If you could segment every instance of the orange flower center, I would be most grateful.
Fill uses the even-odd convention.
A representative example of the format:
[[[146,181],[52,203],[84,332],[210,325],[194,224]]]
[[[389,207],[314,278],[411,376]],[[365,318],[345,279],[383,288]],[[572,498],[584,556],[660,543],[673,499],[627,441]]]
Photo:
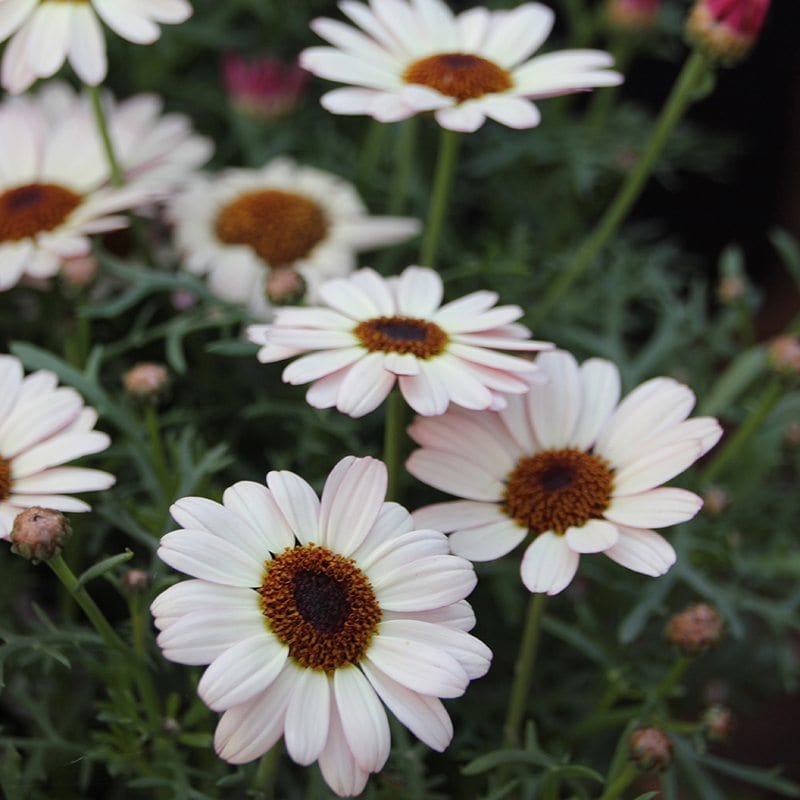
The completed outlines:
[[[346,558],[325,548],[311,544],[286,550],[267,565],[259,592],[262,611],[275,635],[289,647],[290,656],[302,667],[331,672],[345,665],[359,663],[365,654],[382,614],[373,590],[367,578],[352,559]]]
[[[579,526],[591,519],[601,517],[609,503],[613,486],[612,473],[605,461],[596,456],[574,449],[549,450],[535,455],[520,458],[507,480],[503,509],[506,514],[535,534],[547,531],[563,533],[570,527]]]
[[[1,457],[0,458],[0,502],[4,502],[9,498],[12,484],[11,473],[11,462]]]
[[[510,73],[490,61],[476,55],[461,53],[446,53],[430,56],[415,62],[406,69],[402,77],[406,83],[424,85],[461,102],[489,94],[507,91],[513,85]]]
[[[64,222],[72,211],[81,204],[82,198],[77,194],[57,184],[32,183],[4,191],[0,196],[0,243],[20,240],[32,237],[39,233],[53,230]]]
[[[218,212],[215,223],[215,231],[219,240],[227,244],[248,245],[268,266],[277,267],[288,265],[308,255],[327,234],[328,224],[325,214],[318,204],[302,195],[278,190],[261,190],[243,194],[227,204]]]
[[[447,334],[436,324],[423,320],[397,316],[376,318],[359,323],[353,331],[367,350],[385,352],[409,353],[424,359],[438,355],[445,350],[448,340]]]

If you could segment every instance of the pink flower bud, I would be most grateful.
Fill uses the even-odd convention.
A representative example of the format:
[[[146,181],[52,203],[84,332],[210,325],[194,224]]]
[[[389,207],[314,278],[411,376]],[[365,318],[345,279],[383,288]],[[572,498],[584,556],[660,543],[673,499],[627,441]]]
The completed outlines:
[[[661,0],[607,0],[606,9],[606,18],[612,27],[624,32],[639,32],[650,28],[655,22],[660,12],[662,4]]]
[[[38,507],[30,507],[19,513],[14,520],[10,538],[12,543],[11,551],[35,563],[49,559],[59,554],[71,531],[70,523],[59,511]]]
[[[260,120],[272,120],[290,113],[297,105],[304,91],[308,76],[307,72],[295,64],[286,64],[275,57],[267,56],[246,60],[237,54],[229,53],[224,57],[222,69],[225,88],[232,106],[245,115]]]
[[[687,18],[687,35],[694,45],[705,52],[711,57],[725,65],[732,65],[744,58],[758,40],[771,0],[696,0]]]

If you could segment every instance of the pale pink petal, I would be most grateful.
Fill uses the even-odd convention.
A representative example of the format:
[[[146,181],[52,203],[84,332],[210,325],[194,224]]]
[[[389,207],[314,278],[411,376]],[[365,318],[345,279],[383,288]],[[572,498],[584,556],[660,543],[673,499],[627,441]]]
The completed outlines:
[[[440,275],[430,268],[412,266],[405,269],[401,275],[397,287],[397,294],[398,310],[401,315],[414,318],[429,319],[439,307],[443,294],[443,285]]]
[[[537,536],[524,554],[521,566],[521,574],[524,585],[532,592],[542,592],[553,595],[563,591],[573,579],[579,563],[579,555],[570,548],[564,537],[551,532],[546,532]]]
[[[413,524],[417,528],[427,528],[448,533],[456,530],[480,526],[505,520],[506,516],[495,503],[478,502],[465,500],[445,502],[426,506],[412,513]]]
[[[503,481],[499,479],[475,463],[473,459],[435,450],[421,449],[412,453],[406,463],[406,470],[420,481],[450,494],[470,500],[494,502],[502,499],[505,489]]]
[[[691,492],[676,488],[658,488],[638,494],[613,497],[609,506],[604,513],[605,517],[615,523],[638,528],[658,528],[681,523],[693,518],[703,505],[702,498]]]
[[[616,526],[606,521],[595,519],[590,519],[582,525],[568,528],[564,536],[570,548],[577,553],[591,553],[602,552],[613,546],[619,538],[619,533]]]
[[[613,363],[604,359],[592,358],[580,365],[581,401],[579,415],[573,437],[573,444],[578,449],[587,450],[593,445],[600,431],[609,418],[619,399],[620,391],[620,378],[619,371]]]
[[[383,368],[383,354],[379,352],[370,353],[350,367],[345,375],[339,388],[336,407],[341,412],[355,418],[361,417],[374,410],[385,400],[395,383],[397,377]]]
[[[666,573],[675,562],[677,557],[673,547],[659,534],[651,530],[618,526],[620,534],[617,544],[605,551],[605,555],[628,569],[653,577],[657,577]]]
[[[536,359],[536,363],[548,378],[546,383],[533,386],[527,396],[530,419],[538,442],[545,449],[566,447],[572,445],[581,404],[580,372],[575,358],[569,352],[561,350],[541,353]]]
[[[307,482],[295,474],[289,471],[270,471],[267,476],[267,484],[278,507],[284,516],[296,538],[303,544],[318,541],[319,500],[315,492]]]
[[[623,495],[636,494],[651,489],[664,483],[685,470],[702,455],[702,446],[699,441],[684,439],[647,453],[618,471],[614,477],[614,495]]]
[[[318,758],[327,741],[330,716],[330,680],[326,673],[312,669],[297,669],[294,688],[286,711],[285,728],[285,745],[290,756],[296,763],[307,766]]]
[[[364,788],[370,773],[360,767],[355,758],[353,751],[346,738],[337,704],[332,695],[331,699],[330,718],[327,742],[318,759],[319,768],[327,785],[339,796],[351,796],[360,795]]]
[[[485,524],[457,530],[449,537],[451,551],[455,554],[474,562],[490,561],[501,557],[510,552],[522,542],[527,535],[528,531],[513,520],[506,517]]]
[[[262,484],[249,481],[240,481],[225,490],[223,497],[224,505],[241,519],[246,521],[260,539],[266,549],[273,553],[280,553],[285,549],[294,545],[294,534],[277,504],[271,492]]]
[[[447,409],[450,402],[450,398],[445,380],[438,373],[436,367],[423,360],[418,362],[419,374],[412,376],[399,376],[398,380],[400,390],[405,400],[414,411],[424,416],[434,416],[443,414]]]

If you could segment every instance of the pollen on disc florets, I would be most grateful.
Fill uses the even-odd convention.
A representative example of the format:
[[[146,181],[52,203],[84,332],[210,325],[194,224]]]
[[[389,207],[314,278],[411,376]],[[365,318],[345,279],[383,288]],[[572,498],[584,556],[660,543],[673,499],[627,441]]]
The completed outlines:
[[[289,649],[290,656],[302,667],[331,672],[346,665],[359,663],[368,648],[382,614],[373,590],[366,576],[352,559],[346,558],[323,547],[311,544],[284,551],[267,564],[261,587],[257,590],[261,597],[261,608],[271,630]]]
[[[510,73],[492,62],[477,55],[457,52],[432,55],[412,63],[401,76],[406,83],[424,85],[461,102],[482,97],[488,94],[504,92],[510,89],[513,84]]]
[[[262,259],[273,267],[288,265],[308,255],[327,235],[328,221],[323,209],[314,201],[300,194],[272,189],[254,191],[242,194],[221,208],[215,219],[215,232],[220,241],[227,244],[247,245]]]
[[[375,318],[362,322],[355,328],[354,332],[366,349],[372,352],[396,352],[402,354],[411,354],[424,359],[438,355],[445,350],[448,340],[447,334],[436,324],[425,320],[399,316]]]
[[[601,517],[609,503],[612,489],[612,473],[605,461],[595,455],[571,448],[549,450],[521,458],[508,476],[503,508],[506,514],[535,534],[550,531],[563,534],[568,528],[582,525],[591,519]]]
[[[5,190],[0,196],[0,243],[20,240],[55,229],[65,221],[73,210],[81,204],[82,199],[79,195],[60,185],[47,183],[33,183]]]
[[[9,461],[1,457],[0,458],[0,502],[6,501],[10,495],[12,482],[11,473],[11,465]]]

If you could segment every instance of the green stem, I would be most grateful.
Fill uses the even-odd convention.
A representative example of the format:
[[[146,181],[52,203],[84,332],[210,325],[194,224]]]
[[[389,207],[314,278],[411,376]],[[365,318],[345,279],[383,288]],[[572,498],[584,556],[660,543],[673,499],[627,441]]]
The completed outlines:
[[[580,247],[568,267],[562,271],[548,289],[531,316],[534,324],[539,323],[558,303],[570,288],[582,275],[618,228],[638,198],[669,136],[694,98],[696,88],[707,74],[709,67],[706,58],[697,51],[690,55],[676,81],[642,155],[593,231]]]
[[[397,215],[403,213],[406,207],[408,198],[408,189],[415,153],[417,126],[417,117],[412,117],[401,123],[399,134],[394,153],[394,171],[388,210],[390,215]]]
[[[361,155],[357,166],[356,173],[360,182],[365,182],[376,170],[382,155],[388,126],[373,119],[369,125],[360,151]]]
[[[623,793],[639,774],[639,770],[632,763],[628,763],[617,777],[605,790],[600,799],[601,800],[615,800]]]
[[[103,108],[99,86],[86,86],[98,130],[100,134],[105,154],[110,168],[111,182],[114,186],[122,186],[125,182],[124,175],[116,156],[110,135],[105,112]]]
[[[592,97],[587,114],[587,121],[589,129],[594,132],[602,130],[618,96],[620,87],[606,87],[594,91]],[[631,35],[618,35],[611,49],[614,60],[614,68],[619,72],[624,73],[631,62],[636,51],[637,40]]]
[[[504,743],[510,747],[518,746],[520,741],[520,732],[524,719],[528,696],[532,684],[542,622],[546,600],[546,595],[539,593],[533,593],[529,601],[521,645],[514,670],[514,676],[504,728]]]
[[[405,410],[405,404],[399,388],[395,387],[390,393],[385,406],[385,418],[383,459],[386,464],[388,473],[387,501],[397,501],[399,494],[399,489],[401,462],[401,456]]]
[[[127,651],[127,646],[117,634],[87,591],[82,587],[78,587],[77,579],[61,555],[57,555],[47,561],[48,565],[53,571],[84,612],[110,650]]]
[[[420,265],[434,267],[444,220],[454,175],[460,138],[457,132],[442,128],[431,199],[420,255]]]
[[[735,461],[740,452],[766,420],[783,393],[783,384],[779,377],[773,376],[764,389],[755,407],[743,424],[738,428],[711,462],[701,473],[701,481],[706,485],[712,483],[731,463]]]
[[[157,410],[153,403],[148,403],[145,409],[145,422],[148,434],[154,469],[165,500],[170,500],[172,481],[163,448]]]
[[[264,800],[275,800],[276,796],[275,791],[275,785],[282,748],[281,743],[277,743],[261,757],[256,771],[254,777],[252,788]]]

